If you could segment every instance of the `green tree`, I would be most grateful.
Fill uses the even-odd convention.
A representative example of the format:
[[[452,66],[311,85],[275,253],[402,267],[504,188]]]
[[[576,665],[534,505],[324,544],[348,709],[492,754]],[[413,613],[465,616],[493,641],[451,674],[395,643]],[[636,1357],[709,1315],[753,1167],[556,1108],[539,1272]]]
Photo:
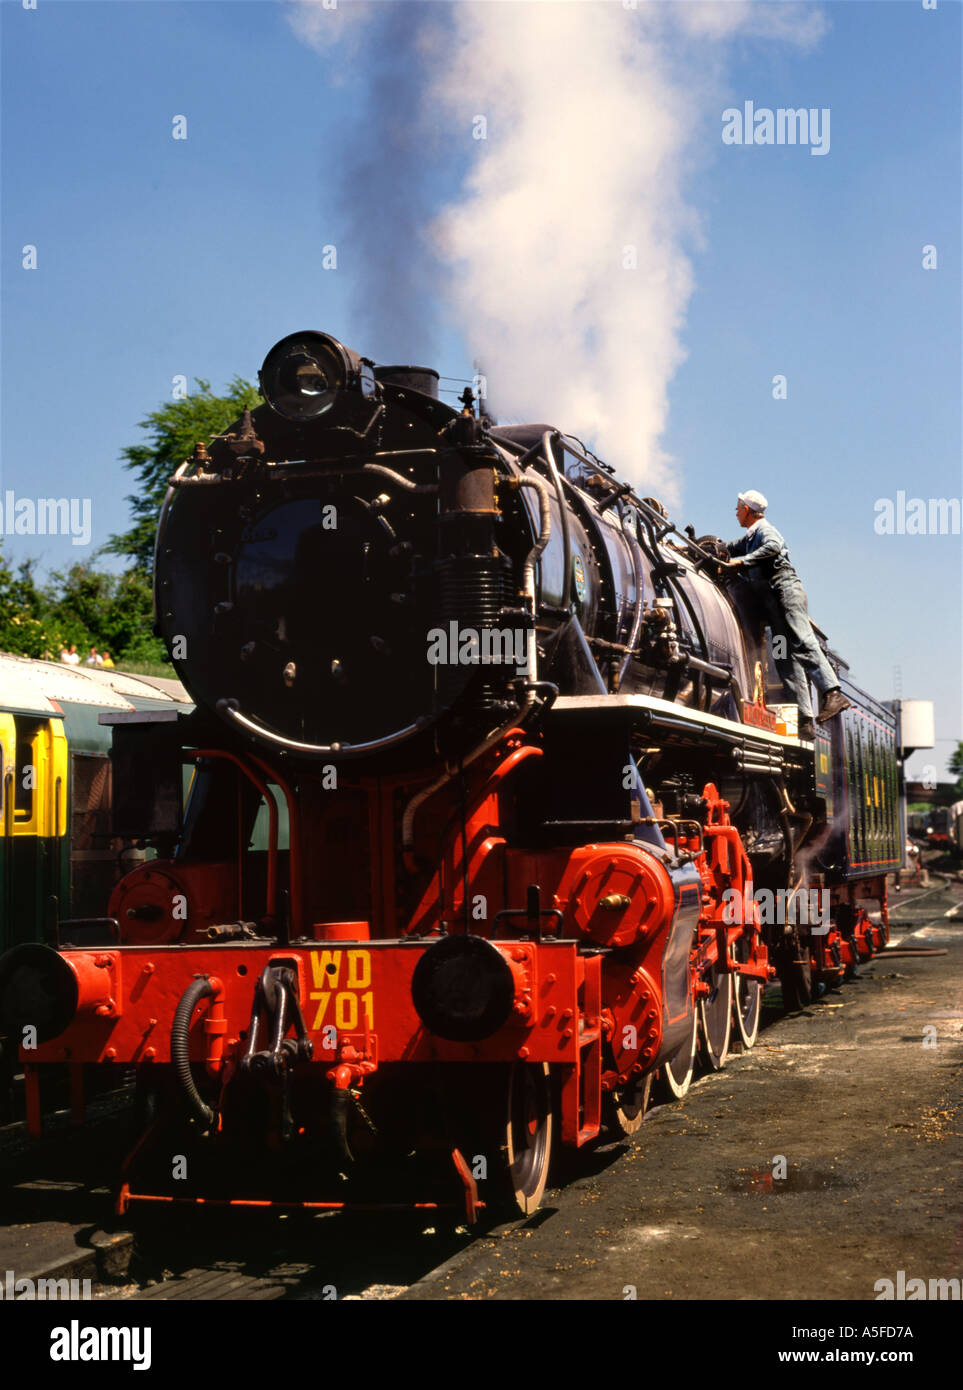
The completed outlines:
[[[110,653],[116,665],[168,663],[164,646],[152,633],[152,597],[149,579],[133,568],[119,575],[97,569],[93,562],[74,564],[64,571],[52,573],[42,586],[35,580],[33,560],[22,561],[14,571],[0,553],[0,650],[39,659],[57,660],[62,649],[73,643],[84,660],[91,646]]]
[[[112,537],[90,561],[53,573],[43,585],[37,582],[32,559],[12,568],[0,552],[0,650],[35,658],[58,659],[60,651],[73,642],[84,659],[92,646],[109,652],[117,665],[168,663],[163,643],[153,635],[151,570],[157,521],[171,474],[193,451],[194,445],[221,433],[247,409],[256,407],[261,400],[255,387],[237,375],[221,396],[213,394],[207,381],[197,380],[194,395],[164,405],[139,422],[149,438],[122,451],[126,467],[137,475],[138,492],[130,496],[133,524],[129,531]],[[97,568],[98,555],[106,553],[127,557],[133,563],[119,576]]]
[[[101,652],[109,651],[116,664],[167,661],[163,644],[152,632],[152,598],[150,582],[138,569],[132,568],[120,575],[111,574],[84,563],[76,563],[65,570],[51,575],[43,594],[60,631],[77,644],[83,658],[94,644]]]
[[[170,478],[180,464],[189,457],[198,441],[208,443],[213,436],[223,432],[246,409],[256,407],[262,399],[255,386],[236,375],[220,397],[212,392],[208,381],[196,379],[194,393],[183,399],[167,403],[141,421],[139,427],[148,432],[148,441],[123,449],[125,467],[136,474],[139,490],[128,497],[133,517],[132,529],[109,539],[104,548],[106,552],[131,558],[136,573],[148,578],[152,571],[154,542],[158,518]]]
[[[957,780],[956,785],[958,790],[963,794],[963,742],[958,742],[955,751],[952,753],[948,762],[948,769],[950,773],[955,775]]]
[[[24,560],[13,571],[4,556],[0,553],[0,650],[34,658],[56,658],[64,643],[65,634],[50,607],[45,594],[36,581],[33,574],[34,560]]]

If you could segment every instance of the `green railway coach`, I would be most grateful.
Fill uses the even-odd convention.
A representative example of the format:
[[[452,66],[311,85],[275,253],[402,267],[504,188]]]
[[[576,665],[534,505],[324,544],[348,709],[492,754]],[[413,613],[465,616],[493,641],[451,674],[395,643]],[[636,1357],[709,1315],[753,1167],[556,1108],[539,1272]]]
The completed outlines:
[[[131,676],[115,669],[79,668],[0,653],[0,954],[16,944],[32,942],[56,944],[59,921],[103,916],[112,887],[133,862],[131,849],[111,834],[111,727],[99,724],[101,713],[161,709],[189,705],[189,698],[178,681]],[[15,1052],[0,1037],[0,1118],[8,1107]]]

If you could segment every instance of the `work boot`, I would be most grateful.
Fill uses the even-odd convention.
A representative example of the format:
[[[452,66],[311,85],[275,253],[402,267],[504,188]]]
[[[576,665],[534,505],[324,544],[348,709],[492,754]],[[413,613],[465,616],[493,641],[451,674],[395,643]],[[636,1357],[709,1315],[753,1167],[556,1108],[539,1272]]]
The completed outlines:
[[[838,686],[823,694],[820,710],[816,718],[816,722],[822,723],[834,717],[846,709],[851,707],[851,703],[843,694]]]
[[[798,717],[797,734],[800,739],[813,740],[815,736],[815,725],[812,718],[804,717]]]

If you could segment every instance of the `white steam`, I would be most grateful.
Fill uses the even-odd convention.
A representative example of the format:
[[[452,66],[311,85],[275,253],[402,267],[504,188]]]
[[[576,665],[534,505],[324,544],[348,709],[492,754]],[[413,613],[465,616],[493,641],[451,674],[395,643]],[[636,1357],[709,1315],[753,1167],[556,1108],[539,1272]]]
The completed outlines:
[[[450,318],[489,377],[492,401],[502,417],[545,420],[581,437],[626,478],[674,504],[679,493],[660,442],[666,424],[668,385],[685,355],[682,333],[695,278],[684,247],[699,233],[698,219],[687,200],[694,148],[719,117],[719,69],[729,43],[736,35],[811,45],[826,29],[820,11],[793,4],[715,0],[633,5],[601,0],[460,0],[411,8],[413,34],[396,62],[406,65],[412,99],[407,107],[465,146],[470,165],[461,191],[444,209],[418,209],[431,231]],[[293,22],[300,35],[329,54],[333,32],[319,3],[297,5]],[[377,39],[378,23],[347,25],[358,60]],[[384,14],[384,6],[354,6],[358,21]]]
[[[663,70],[654,45],[637,35],[639,15],[607,4],[459,6],[456,22],[459,45],[436,80],[437,93],[464,120],[487,112],[488,129],[460,201],[446,210],[437,223],[439,247],[454,269],[450,291],[455,317],[490,374],[498,410],[515,418],[537,417],[583,437],[625,476],[665,493],[667,481],[658,439],[666,420],[666,386],[683,358],[680,329],[693,285],[692,270],[678,243],[684,216],[677,173],[686,137],[685,111]]]

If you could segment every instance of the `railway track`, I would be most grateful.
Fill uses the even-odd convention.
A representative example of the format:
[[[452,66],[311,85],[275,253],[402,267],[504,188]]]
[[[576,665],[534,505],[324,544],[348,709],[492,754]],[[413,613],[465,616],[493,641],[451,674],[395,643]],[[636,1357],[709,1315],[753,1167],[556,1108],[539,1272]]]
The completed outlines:
[[[138,1239],[130,1270],[138,1279],[123,1288],[103,1291],[103,1296],[138,1300],[242,1300],[269,1301],[283,1298],[310,1301],[388,1299],[399,1295],[471,1245],[473,1237],[464,1226],[451,1230],[414,1215],[366,1213],[353,1216],[331,1213],[315,1217],[257,1219],[238,1230],[236,1213],[232,1224],[215,1216],[200,1229],[195,1215],[189,1235],[170,1231]],[[211,1245],[217,1248],[217,1259],[211,1259]]]

